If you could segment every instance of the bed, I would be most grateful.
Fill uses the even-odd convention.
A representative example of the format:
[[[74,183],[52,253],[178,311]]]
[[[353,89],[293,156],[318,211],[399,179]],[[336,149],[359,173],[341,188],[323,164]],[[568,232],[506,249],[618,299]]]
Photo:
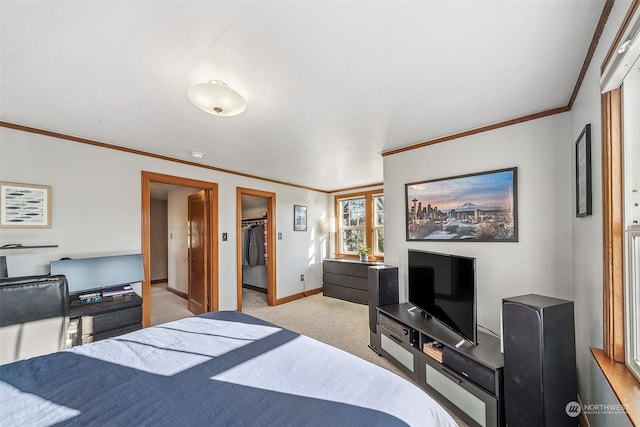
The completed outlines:
[[[174,426],[206,425],[229,426],[401,426],[458,426],[442,407],[415,385],[380,367],[326,344],[239,312],[223,311],[178,320],[113,338],[47,355],[0,366],[0,418],[3,426],[99,425]]]

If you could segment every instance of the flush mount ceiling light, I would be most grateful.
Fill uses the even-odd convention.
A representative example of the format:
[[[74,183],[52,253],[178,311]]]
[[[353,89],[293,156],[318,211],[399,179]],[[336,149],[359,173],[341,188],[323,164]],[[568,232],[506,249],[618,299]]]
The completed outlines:
[[[190,153],[193,158],[195,158],[200,159],[204,157],[204,153],[196,151],[191,151]]]
[[[222,81],[213,80],[206,83],[196,84],[190,87],[187,94],[190,101],[199,109],[213,115],[227,117],[238,115],[245,111],[247,106],[246,102],[241,95],[229,87]]]

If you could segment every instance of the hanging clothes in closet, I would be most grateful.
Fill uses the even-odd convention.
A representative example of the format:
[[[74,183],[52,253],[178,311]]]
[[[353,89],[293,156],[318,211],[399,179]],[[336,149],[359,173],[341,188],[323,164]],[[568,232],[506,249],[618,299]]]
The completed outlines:
[[[242,250],[243,256],[243,284],[266,289],[267,287],[267,240],[266,236],[267,230],[267,223],[266,219],[243,220],[242,222],[243,240],[242,238],[243,246]]]

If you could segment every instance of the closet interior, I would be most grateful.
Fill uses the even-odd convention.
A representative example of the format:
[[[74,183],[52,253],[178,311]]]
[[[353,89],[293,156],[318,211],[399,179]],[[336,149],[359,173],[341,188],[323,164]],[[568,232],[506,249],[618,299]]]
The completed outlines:
[[[266,293],[268,289],[268,272],[267,267],[268,251],[267,226],[268,228],[267,213],[267,199],[263,197],[246,195],[242,195],[242,282],[244,287]]]

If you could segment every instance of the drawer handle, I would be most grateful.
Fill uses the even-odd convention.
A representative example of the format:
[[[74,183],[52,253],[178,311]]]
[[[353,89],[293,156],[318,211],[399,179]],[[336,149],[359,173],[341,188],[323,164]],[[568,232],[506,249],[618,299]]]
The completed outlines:
[[[402,343],[402,340],[396,337],[392,334],[390,334],[389,337],[390,338],[397,343],[400,344]]]
[[[444,368],[442,368],[442,373],[448,378],[454,382],[458,385],[462,383],[462,380],[461,380],[455,376],[455,375]]]

